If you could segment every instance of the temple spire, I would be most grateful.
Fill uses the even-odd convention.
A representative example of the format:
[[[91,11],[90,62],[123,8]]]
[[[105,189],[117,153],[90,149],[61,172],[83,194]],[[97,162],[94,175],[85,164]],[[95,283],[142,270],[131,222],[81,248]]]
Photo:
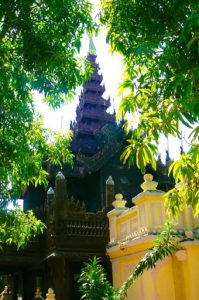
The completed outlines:
[[[89,54],[94,55],[96,55],[96,49],[92,38],[90,34],[89,37]]]
[[[89,36],[90,43],[89,44],[89,52],[87,58],[91,65],[93,69],[90,80],[85,83],[82,91],[79,98],[79,103],[76,110],[76,121],[72,123],[70,127],[74,134],[73,140],[71,144],[71,149],[73,153],[77,153],[81,152],[85,155],[91,156],[97,153],[104,143],[104,138],[102,138],[102,128],[106,125],[114,123],[114,115],[106,111],[110,106],[110,99],[103,98],[103,94],[105,91],[105,87],[106,86],[102,85],[103,78],[102,74],[99,74],[99,66],[96,60],[96,50],[91,36]]]
[[[168,166],[170,159],[171,161],[169,150],[169,140],[168,136],[166,136],[167,142],[166,156],[166,165]]]
[[[183,133],[181,130],[181,134],[180,141],[181,141],[180,152],[181,156],[184,152],[183,141]]]

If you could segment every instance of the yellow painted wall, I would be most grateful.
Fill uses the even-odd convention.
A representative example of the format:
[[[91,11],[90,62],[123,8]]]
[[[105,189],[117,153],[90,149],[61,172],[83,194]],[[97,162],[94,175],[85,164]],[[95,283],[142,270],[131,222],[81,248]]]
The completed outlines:
[[[115,207],[108,215],[110,226],[110,242],[107,248],[107,253],[111,259],[113,272],[113,285],[118,288],[126,281],[128,277],[133,271],[136,265],[145,254],[148,248],[152,246],[153,242],[165,221],[166,215],[164,204],[164,193],[156,190],[157,183],[153,181],[151,175],[144,177],[145,181],[142,185],[143,191],[131,201],[136,205],[130,209],[125,207],[126,201],[122,199],[122,195],[118,195],[113,205]],[[187,241],[181,243],[181,248],[172,257],[168,257],[157,263],[156,268],[147,271],[143,273],[128,291],[128,300],[199,300],[199,242],[194,237],[194,227],[198,226],[199,220],[193,218],[191,209],[187,208],[180,216],[176,229],[179,233],[183,231],[187,237]]]

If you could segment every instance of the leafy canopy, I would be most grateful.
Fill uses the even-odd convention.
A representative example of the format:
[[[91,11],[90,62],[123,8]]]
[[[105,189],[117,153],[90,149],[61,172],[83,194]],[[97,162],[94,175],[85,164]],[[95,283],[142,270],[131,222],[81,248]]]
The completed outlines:
[[[21,209],[17,208],[19,209],[9,211],[3,210],[0,211],[1,222],[0,231],[0,247],[5,244],[9,245],[13,244],[17,245],[17,249],[22,248],[26,246],[30,239],[31,238],[42,233],[45,227],[45,225],[39,220],[37,220],[32,211],[27,211],[25,214]]]
[[[187,154],[183,154],[179,161],[174,162],[170,169],[177,183],[182,180],[183,187],[170,192],[168,201],[170,212],[174,213],[183,207],[185,202],[193,207],[195,214],[199,214],[199,194],[198,190],[199,178],[199,151],[198,136],[199,128],[197,124],[199,115],[199,2],[194,0],[160,0],[146,1],[148,0],[134,1],[111,0],[107,1],[101,0],[100,22],[107,27],[107,39],[110,43],[113,52],[117,51],[123,55],[126,69],[120,89],[120,93],[125,95],[120,104],[119,115],[126,119],[126,126],[127,130],[134,129],[128,145],[122,156],[123,160],[131,164],[135,162],[144,173],[146,166],[150,163],[155,169],[156,163],[153,156],[157,153],[157,143],[161,134],[174,136],[179,138],[181,134],[180,129],[180,123],[192,130],[190,148]],[[129,122],[126,117],[129,113],[137,122],[137,126],[133,126],[133,121]]]
[[[24,237],[20,241],[28,241],[25,236],[29,237],[37,231],[34,227],[43,228],[28,212],[26,216],[32,234],[28,234],[28,227],[19,225],[23,219],[25,223],[25,215],[20,211],[10,212],[6,215],[5,209],[8,199],[15,199],[20,196],[26,185],[33,184],[42,184],[47,185],[47,169],[43,168],[42,162],[52,164],[72,163],[72,156],[68,150],[72,134],[57,134],[44,128],[41,117],[36,114],[32,95],[33,89],[44,94],[44,100],[53,108],[59,107],[63,103],[72,97],[75,88],[83,83],[89,76],[90,68],[84,60],[77,57],[82,36],[85,31],[92,31],[94,27],[91,16],[92,6],[87,0],[65,0],[61,1],[47,0],[0,0],[0,132],[0,214],[5,215],[0,224],[1,230],[9,229],[9,223],[6,218],[11,220],[15,217],[15,224],[20,236],[23,229]],[[2,240],[7,242],[14,241],[17,245],[21,246],[16,232],[12,229],[9,236]]]
[[[89,74],[89,68],[84,60],[76,57],[80,46],[80,41],[85,30],[91,31],[93,27],[91,15],[92,7],[88,1],[66,0],[59,2],[52,0],[43,1],[29,0],[25,1],[17,0],[0,0],[0,125],[0,174],[1,198],[18,197],[25,184],[33,183],[46,184],[46,173],[42,168],[42,159],[47,158],[50,163],[64,163],[73,161],[68,149],[71,136],[67,134],[63,136],[44,129],[41,118],[36,114],[33,102],[32,91],[37,90],[45,95],[44,100],[53,108],[58,107],[71,96],[75,88],[86,80]]]

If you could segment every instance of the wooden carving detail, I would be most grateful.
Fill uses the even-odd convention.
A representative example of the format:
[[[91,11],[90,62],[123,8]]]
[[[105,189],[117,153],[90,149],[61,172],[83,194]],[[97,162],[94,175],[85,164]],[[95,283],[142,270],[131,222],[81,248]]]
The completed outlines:
[[[48,194],[47,207],[47,214],[46,218],[47,222],[47,243],[48,251],[53,251],[59,247],[60,243],[63,244],[63,240],[67,242],[67,238],[78,237],[89,237],[92,241],[96,243],[97,239],[108,239],[109,230],[108,229],[108,220],[106,214],[102,211],[96,212],[98,213],[86,212],[85,203],[74,199],[74,197],[68,197],[66,189],[66,184],[64,184],[65,178],[60,179],[60,176],[56,184],[55,192],[50,189],[50,193]]]

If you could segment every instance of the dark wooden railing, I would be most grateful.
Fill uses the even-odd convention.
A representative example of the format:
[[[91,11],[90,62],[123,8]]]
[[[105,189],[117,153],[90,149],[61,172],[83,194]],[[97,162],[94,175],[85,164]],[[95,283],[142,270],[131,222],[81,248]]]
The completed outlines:
[[[108,235],[108,222],[93,221],[75,220],[68,220],[63,223],[62,222],[58,228],[58,232],[62,232],[62,234],[64,233],[65,235],[74,236],[96,237],[107,237]]]

